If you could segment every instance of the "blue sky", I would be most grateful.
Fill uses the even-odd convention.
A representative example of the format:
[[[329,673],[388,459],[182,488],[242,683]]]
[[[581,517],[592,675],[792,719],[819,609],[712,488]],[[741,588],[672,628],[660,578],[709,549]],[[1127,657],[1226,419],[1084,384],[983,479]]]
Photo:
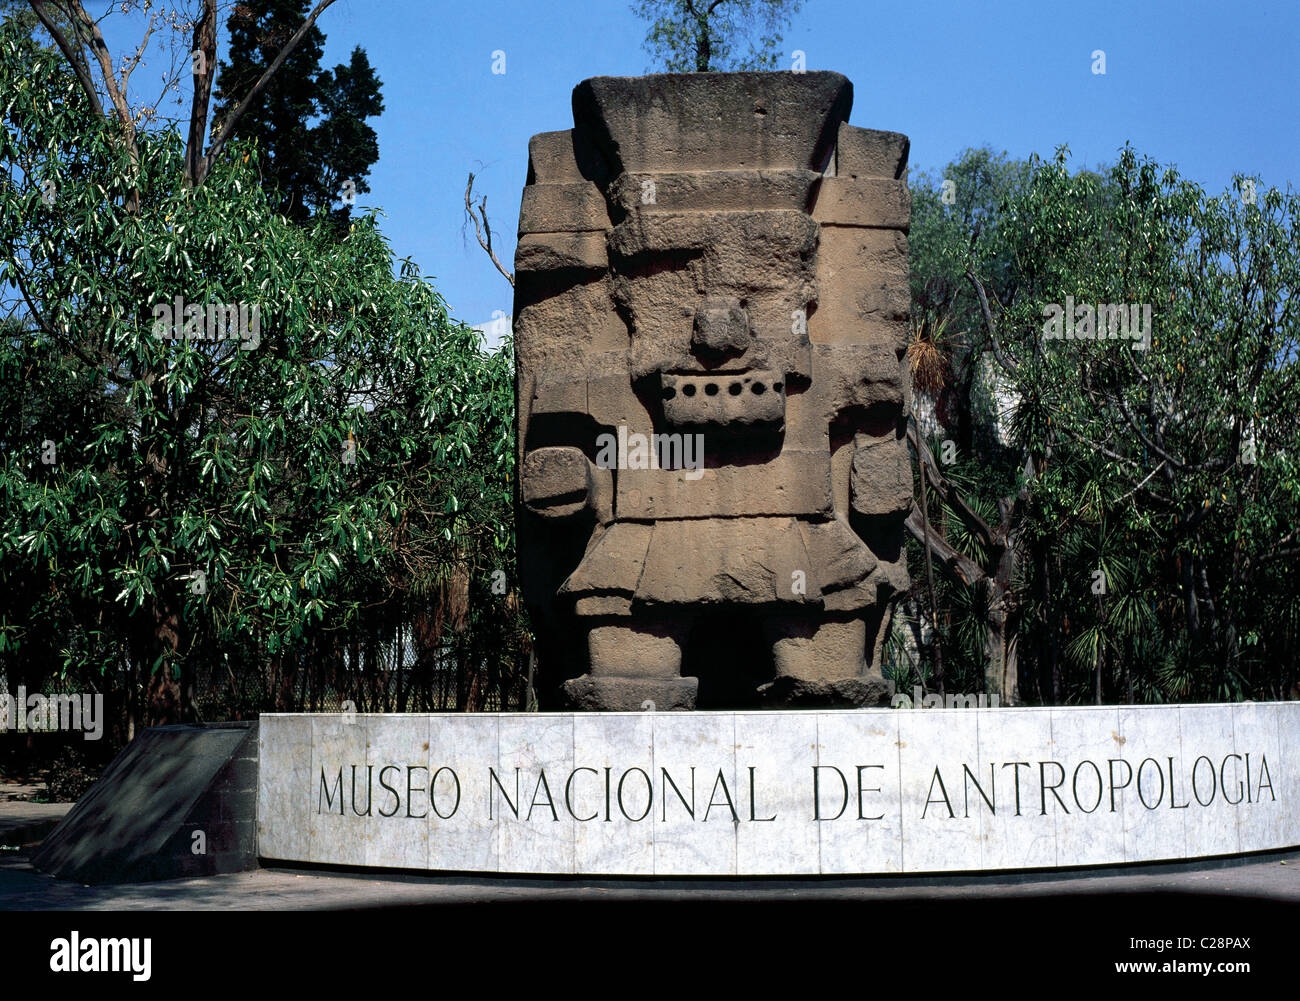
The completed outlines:
[[[844,72],[854,83],[853,124],[908,133],[913,167],[936,171],[967,147],[987,144],[1018,158],[1068,143],[1077,165],[1109,162],[1126,141],[1217,193],[1239,172],[1259,175],[1266,185],[1296,184],[1300,142],[1300,5],[1294,1],[1216,3],[1180,0],[877,3],[872,0],[807,0],[781,48],[805,51],[807,68]],[[486,194],[503,261],[510,267],[530,135],[571,126],[570,93],[588,75],[639,75],[650,67],[641,43],[646,29],[624,0],[484,0],[453,4],[423,0],[339,0],[319,20],[327,39],[324,66],[346,61],[353,45],[363,46],[382,81],[386,112],[376,121],[381,155],[359,204],[383,208],[385,230],[399,256],[412,256],[463,321],[477,324],[511,308],[511,290],[463,226],[463,194],[468,170],[477,173],[476,192]],[[1105,51],[1106,73],[1094,75],[1092,52]],[[505,52],[505,74],[492,73],[493,52]]]

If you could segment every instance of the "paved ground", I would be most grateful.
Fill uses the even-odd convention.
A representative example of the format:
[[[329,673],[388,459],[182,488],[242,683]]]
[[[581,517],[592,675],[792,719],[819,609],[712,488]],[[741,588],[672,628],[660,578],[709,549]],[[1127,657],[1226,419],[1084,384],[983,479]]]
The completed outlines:
[[[55,803],[35,802],[39,798],[44,798],[48,791],[44,784],[20,783],[9,781],[0,781],[0,854],[8,853],[19,847],[29,847],[38,843],[72,807],[72,803]]]
[[[804,900],[897,902],[1062,899],[1133,893],[1141,895],[1177,894],[1242,901],[1257,900],[1300,905],[1300,850],[1236,859],[1049,873],[895,878],[730,880],[551,879],[534,877],[440,876],[283,867],[272,867],[241,874],[150,883],[92,887],[56,880],[33,869],[28,861],[37,843],[72,806],[0,798],[0,910],[203,910],[298,911],[414,907],[437,904],[600,900],[621,901],[753,901]]]
[[[756,901],[801,900],[899,902],[1083,898],[1101,894],[1182,894],[1300,904],[1300,850],[1246,859],[1033,875],[794,880],[570,880],[465,876],[428,876],[297,869],[278,866],[235,875],[105,887],[87,887],[55,880],[32,869],[24,853],[0,853],[0,910],[325,910],[412,907],[435,904],[599,900],[622,901]]]

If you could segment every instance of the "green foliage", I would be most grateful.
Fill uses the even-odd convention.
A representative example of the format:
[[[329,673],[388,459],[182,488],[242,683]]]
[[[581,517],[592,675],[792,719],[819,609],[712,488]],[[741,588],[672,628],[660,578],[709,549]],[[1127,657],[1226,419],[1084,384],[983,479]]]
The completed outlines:
[[[48,801],[55,803],[76,803],[87,793],[98,777],[101,770],[87,761],[85,756],[72,746],[65,746],[58,753],[48,769],[47,778]]]
[[[780,58],[779,48],[785,30],[802,6],[803,0],[635,0],[630,9],[650,24],[644,46],[659,68],[668,72],[705,72],[776,69]]]
[[[450,318],[445,302],[409,261],[397,262],[373,212],[342,229],[297,225],[274,209],[258,182],[258,160],[252,144],[233,144],[198,189],[184,184],[181,140],[172,132],[140,134],[141,166],[136,176],[113,123],[95,117],[59,56],[14,30],[2,31],[0,80],[0,283],[22,293],[0,340],[0,576],[8,583],[0,600],[0,665],[14,671],[74,669],[113,676],[129,663],[132,693],[200,667],[287,663],[327,635],[340,635],[377,607],[397,610],[458,574],[476,598],[470,614],[505,621],[507,596],[491,594],[486,577],[512,560],[513,378],[510,345],[488,356],[480,351],[477,332]],[[179,296],[188,304],[241,304],[259,319],[257,337],[171,338],[179,323],[158,315]],[[141,192],[138,212],[123,207],[133,185]],[[44,181],[53,180],[56,196],[46,205]]]
[[[1070,172],[1064,148],[1051,160],[1011,163],[982,151],[967,154],[937,177],[913,178],[913,301],[917,316],[963,329],[948,353],[954,376],[935,399],[941,438],[956,437],[961,464],[943,471],[985,506],[1016,491],[1027,459],[1033,472],[1022,517],[1014,527],[1018,560],[1014,584],[1021,691],[1049,701],[1155,701],[1285,697],[1297,683],[1296,525],[1300,512],[1296,425],[1298,321],[1297,197],[1243,178],[1218,197],[1125,147],[1113,168]],[[1154,333],[1148,350],[1128,339],[1048,339],[1046,310],[1069,296],[1076,305],[1150,305]],[[944,664],[977,679],[980,611],[945,581],[939,603],[946,626]],[[955,547],[981,561],[955,512],[944,510],[934,520]],[[990,411],[975,406],[981,391],[1013,401],[1000,441]],[[984,320],[969,272],[987,289],[992,326]],[[943,178],[956,180],[948,202],[943,202]]]

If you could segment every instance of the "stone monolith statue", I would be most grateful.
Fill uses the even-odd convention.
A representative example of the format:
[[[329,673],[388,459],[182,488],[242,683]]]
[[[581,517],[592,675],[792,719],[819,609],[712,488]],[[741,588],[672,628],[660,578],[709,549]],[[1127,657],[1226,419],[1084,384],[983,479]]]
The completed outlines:
[[[521,584],[537,635],[538,689],[543,707],[615,710],[869,705],[882,701],[881,655],[891,600],[908,585],[902,533],[913,491],[904,423],[911,383],[904,356],[909,331],[907,137],[848,125],[853,86],[839,73],[688,74],[586,79],[573,92],[574,129],[533,136],[520,215],[514,320],[518,415],[518,544]]]

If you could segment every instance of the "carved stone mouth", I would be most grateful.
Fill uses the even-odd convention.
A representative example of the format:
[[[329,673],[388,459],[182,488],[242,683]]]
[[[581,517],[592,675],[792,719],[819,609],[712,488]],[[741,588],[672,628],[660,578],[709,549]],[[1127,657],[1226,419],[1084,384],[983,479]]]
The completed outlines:
[[[785,381],[782,373],[775,371],[750,370],[739,372],[713,373],[661,373],[661,389],[665,418],[669,424],[677,426],[708,425],[718,427],[733,425],[748,427],[759,425],[780,427],[784,423],[785,405]]]

